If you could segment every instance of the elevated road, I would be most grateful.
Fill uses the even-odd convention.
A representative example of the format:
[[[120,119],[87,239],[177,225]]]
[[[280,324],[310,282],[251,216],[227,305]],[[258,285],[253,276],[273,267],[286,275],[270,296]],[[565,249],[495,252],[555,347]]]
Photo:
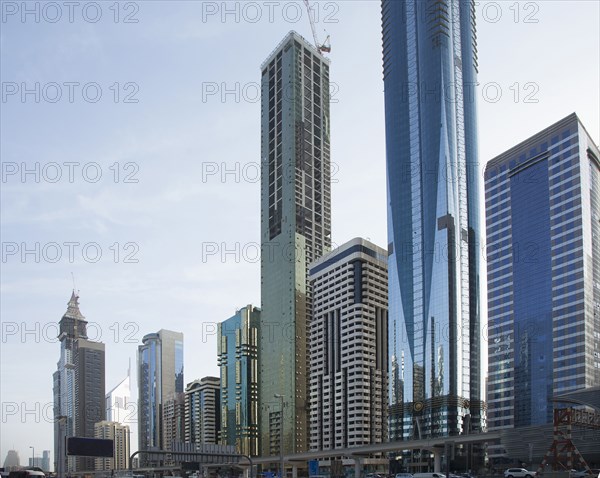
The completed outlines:
[[[284,462],[295,467],[298,463],[327,458],[348,457],[355,457],[358,464],[360,457],[366,457],[373,454],[395,452],[399,452],[403,450],[424,449],[429,450],[435,455],[436,471],[439,471],[439,465],[442,453],[447,445],[455,445],[481,443],[500,440],[501,436],[500,431],[475,434],[439,437],[415,440],[408,440],[388,442],[348,448],[308,452],[284,455]],[[277,464],[280,460],[280,456],[253,457],[254,464]]]

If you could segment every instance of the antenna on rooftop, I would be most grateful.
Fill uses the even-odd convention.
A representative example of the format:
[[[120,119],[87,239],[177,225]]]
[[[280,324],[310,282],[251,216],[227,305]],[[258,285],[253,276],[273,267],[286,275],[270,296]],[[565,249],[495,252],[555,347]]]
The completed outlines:
[[[78,292],[76,288],[76,285],[74,275],[72,271],[71,273],[73,284],[73,292],[77,293]]]

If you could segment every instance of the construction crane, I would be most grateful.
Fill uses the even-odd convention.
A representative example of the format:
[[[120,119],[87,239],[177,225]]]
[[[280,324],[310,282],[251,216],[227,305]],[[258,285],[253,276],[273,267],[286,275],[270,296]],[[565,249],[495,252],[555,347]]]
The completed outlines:
[[[316,29],[313,18],[311,14],[311,8],[308,0],[304,0],[308,15],[312,31],[315,46],[319,52],[326,53],[332,52],[331,51],[330,39],[329,34],[326,38],[324,43],[320,44],[318,40],[317,35]]]

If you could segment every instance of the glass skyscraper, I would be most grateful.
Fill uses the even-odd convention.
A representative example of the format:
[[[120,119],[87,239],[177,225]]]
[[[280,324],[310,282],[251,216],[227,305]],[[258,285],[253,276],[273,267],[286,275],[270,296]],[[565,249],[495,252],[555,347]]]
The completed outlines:
[[[384,1],[382,5],[383,58],[385,98],[388,205],[390,398],[389,431],[392,440],[478,432],[482,423],[482,403],[480,379],[480,243],[479,200],[475,89],[477,68],[474,1],[430,0]]]
[[[185,442],[197,444],[217,444],[221,427],[220,418],[220,398],[221,394],[219,378],[209,376],[192,382],[187,384],[185,394]]]
[[[487,240],[489,333],[488,424],[490,430],[553,423],[553,396],[589,387],[600,386],[600,153],[576,115],[572,114],[490,161],[485,172]]]
[[[161,329],[158,333],[151,333],[143,337],[142,344],[138,348],[138,391],[139,395],[138,406],[138,450],[166,449],[165,437],[166,433],[163,426],[163,408],[167,401],[174,398],[177,393],[182,394],[184,390],[183,373],[183,333]],[[151,461],[147,455],[143,454],[140,457],[140,463],[147,464]],[[164,457],[157,459],[163,461]]]
[[[236,314],[218,325],[218,361],[220,369],[220,419],[219,444],[235,446],[239,453],[254,456],[258,455],[259,399],[258,395],[259,381],[258,369],[259,341],[259,329],[261,309],[248,305],[239,310]]]
[[[260,453],[266,456],[279,453],[279,441],[276,437],[281,436],[285,453],[306,451],[308,441],[308,383],[307,329],[311,314],[311,292],[308,277],[308,265],[331,248],[329,104],[329,61],[312,45],[295,32],[290,32],[261,66],[262,77],[261,128],[261,279],[260,374]],[[283,417],[279,398],[274,395],[283,395]]]

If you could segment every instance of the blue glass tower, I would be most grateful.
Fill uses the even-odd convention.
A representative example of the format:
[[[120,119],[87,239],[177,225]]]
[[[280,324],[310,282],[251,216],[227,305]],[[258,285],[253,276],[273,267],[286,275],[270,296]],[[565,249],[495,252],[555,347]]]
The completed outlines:
[[[470,1],[432,0],[383,1],[382,6],[388,197],[389,275],[390,440],[468,433],[479,430],[482,422],[482,406],[480,380],[480,269],[479,246],[480,240],[478,171],[475,90],[477,67],[474,2]]]
[[[235,312],[236,314],[218,325],[218,361],[221,372],[220,376],[221,396],[221,428],[219,434],[219,442],[224,445],[235,445],[237,450],[241,453],[253,456],[259,455],[259,436],[258,432],[259,422],[258,389],[259,383],[258,366],[260,323],[261,309],[248,305]]]
[[[554,397],[600,386],[600,152],[575,113],[571,114],[491,160],[486,166],[485,177],[487,237],[489,369],[488,384],[488,425],[490,430],[543,426],[553,423]],[[490,459],[504,458],[507,451],[514,458],[517,439],[488,449]],[[522,436],[523,429],[510,437]]]
[[[138,346],[138,446],[140,450],[166,449],[165,436],[165,430],[163,426],[163,407],[165,403],[179,393],[183,393],[183,333],[162,329],[156,333],[151,333],[144,336],[142,345]],[[140,462],[145,465],[156,459],[156,455],[151,457],[145,454],[140,457]]]

